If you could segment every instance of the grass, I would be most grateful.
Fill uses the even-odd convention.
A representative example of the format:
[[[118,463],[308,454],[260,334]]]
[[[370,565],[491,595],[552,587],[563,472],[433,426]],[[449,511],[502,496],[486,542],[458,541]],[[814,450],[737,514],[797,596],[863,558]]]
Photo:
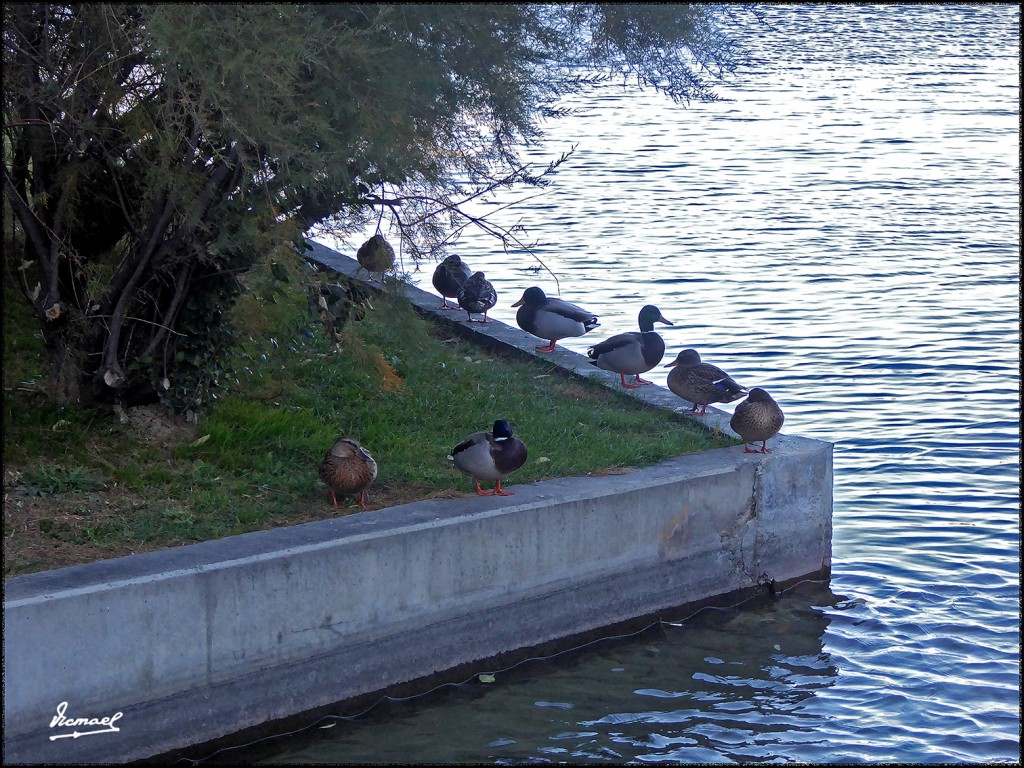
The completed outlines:
[[[258,272],[250,278],[252,287],[234,308],[234,322],[241,332],[231,360],[233,373],[223,381],[209,414],[194,425],[168,419],[156,406],[136,410],[127,425],[107,411],[59,409],[39,391],[46,372],[40,339],[21,301],[9,293],[4,304],[5,471],[4,576],[8,576],[363,511],[350,499],[337,511],[317,476],[317,465],[338,435],[353,435],[376,457],[380,473],[369,491],[367,510],[428,498],[463,496],[472,492],[473,485],[445,457],[468,433],[489,428],[496,418],[506,418],[530,450],[527,464],[508,478],[507,486],[558,477],[622,471],[683,453],[736,444],[683,418],[645,405],[601,385],[574,377],[543,360],[526,360],[488,352],[418,315],[409,304],[395,297],[376,297],[364,320],[349,322],[336,348],[307,310],[304,286],[289,282],[284,292],[267,292],[268,275]]]

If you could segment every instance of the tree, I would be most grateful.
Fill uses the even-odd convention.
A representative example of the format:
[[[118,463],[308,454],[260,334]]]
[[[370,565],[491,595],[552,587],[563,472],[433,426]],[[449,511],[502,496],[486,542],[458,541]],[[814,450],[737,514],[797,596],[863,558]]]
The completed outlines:
[[[557,99],[612,74],[630,76],[679,100],[715,98],[706,81],[734,65],[732,47],[716,32],[714,10],[706,5],[563,4],[397,5],[327,4],[35,4],[4,5],[3,131],[5,208],[18,223],[20,243],[7,262],[7,278],[20,286],[42,328],[54,397],[63,404],[142,403],[161,397],[180,411],[201,404],[216,360],[231,338],[224,317],[239,289],[237,275],[316,225],[353,232],[386,213],[400,225],[406,250],[416,258],[435,255],[461,215],[459,204],[497,185],[543,183],[543,175],[521,165],[516,149],[538,135],[538,118],[557,113]]]

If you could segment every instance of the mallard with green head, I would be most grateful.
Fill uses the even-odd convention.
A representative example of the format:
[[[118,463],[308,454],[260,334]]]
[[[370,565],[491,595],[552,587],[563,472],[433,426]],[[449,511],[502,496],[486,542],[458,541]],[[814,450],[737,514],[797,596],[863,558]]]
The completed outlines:
[[[366,507],[366,491],[377,475],[377,464],[371,455],[356,439],[349,437],[340,437],[326,454],[319,467],[319,476],[330,489],[335,508],[339,506],[337,496],[359,494],[359,506]]]
[[[640,374],[652,369],[660,363],[665,351],[665,343],[661,336],[653,330],[655,321],[673,326],[675,324],[663,317],[659,309],[653,305],[646,305],[639,311],[638,320],[640,331],[623,333],[614,336],[588,349],[587,353],[591,363],[601,369],[619,373],[622,387],[633,388],[653,382],[641,379]],[[626,373],[635,376],[634,383],[627,383],[625,377]]]
[[[670,390],[683,399],[694,403],[691,412],[699,416],[705,415],[707,405],[711,403],[725,403],[734,401],[747,394],[747,390],[741,386],[730,376],[716,366],[703,362],[698,352],[693,349],[686,349],[679,352],[675,360],[664,367],[672,367],[667,378],[667,385]],[[697,412],[698,404],[702,408]]]
[[[449,459],[453,461],[458,470],[472,478],[478,495],[513,495],[510,491],[501,488],[501,480],[526,462],[527,456],[527,447],[519,438],[514,436],[507,420],[495,420],[492,431],[487,432],[481,431],[470,435],[453,449]],[[496,483],[493,491],[481,490],[480,481]]]
[[[458,307],[451,307],[446,303],[449,298],[457,300],[460,289],[472,272],[458,254],[450,254],[435,268],[432,278],[433,287],[442,295],[442,302],[441,309],[457,309]]]
[[[549,344],[536,346],[538,352],[553,352],[557,341],[564,338],[581,336],[599,326],[598,317],[592,313],[576,305],[560,299],[547,297],[541,288],[534,286],[526,289],[521,299],[510,306],[519,308],[516,317],[517,324],[525,331],[540,338],[549,340]]]
[[[458,305],[468,312],[468,321],[472,322],[472,313],[483,314],[483,319],[479,322],[488,323],[487,313],[497,302],[497,295],[493,286],[485,277],[484,272],[478,271],[467,278],[460,288],[457,297]]]
[[[736,407],[729,425],[744,441],[744,453],[768,453],[772,451],[766,447],[766,441],[778,434],[784,424],[784,414],[774,399],[762,388],[755,387],[750,389],[747,399]],[[762,441],[761,449],[749,449],[748,444]]]

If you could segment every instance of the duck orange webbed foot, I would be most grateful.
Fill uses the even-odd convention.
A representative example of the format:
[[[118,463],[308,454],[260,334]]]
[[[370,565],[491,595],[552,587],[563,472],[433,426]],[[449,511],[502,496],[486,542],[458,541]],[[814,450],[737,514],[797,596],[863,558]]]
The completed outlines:
[[[495,489],[492,491],[492,495],[496,495],[507,496],[514,495],[514,493],[506,490],[502,489],[500,485],[500,478],[496,483]]]

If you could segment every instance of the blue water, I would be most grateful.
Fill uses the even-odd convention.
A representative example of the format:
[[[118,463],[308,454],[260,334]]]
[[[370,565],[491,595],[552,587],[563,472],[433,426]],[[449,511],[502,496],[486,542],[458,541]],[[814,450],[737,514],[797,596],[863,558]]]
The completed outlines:
[[[1016,5],[772,6],[764,8],[773,29],[736,29],[753,60],[718,89],[726,101],[677,107],[656,94],[610,84],[573,103],[590,109],[578,118],[547,124],[547,139],[525,155],[541,165],[579,144],[546,193],[509,193],[480,210],[507,227],[522,222],[551,278],[529,254],[504,255],[492,239],[468,229],[453,250],[495,282],[500,300],[491,316],[514,325],[512,304],[531,283],[600,313],[600,329],[564,345],[582,353],[595,339],[634,328],[640,305],[654,302],[676,326],[660,328],[671,354],[690,345],[746,385],[768,388],[786,411],[786,432],[835,442],[834,567],[830,583],[804,583],[768,605],[704,611],[687,622],[525,667],[409,702],[385,704],[359,720],[326,720],[318,728],[267,746],[267,762],[1011,762],[1019,758],[1020,712],[1019,385],[1019,11]],[[411,277],[429,291],[430,264]],[[659,368],[649,376],[662,385],[667,371]]]

